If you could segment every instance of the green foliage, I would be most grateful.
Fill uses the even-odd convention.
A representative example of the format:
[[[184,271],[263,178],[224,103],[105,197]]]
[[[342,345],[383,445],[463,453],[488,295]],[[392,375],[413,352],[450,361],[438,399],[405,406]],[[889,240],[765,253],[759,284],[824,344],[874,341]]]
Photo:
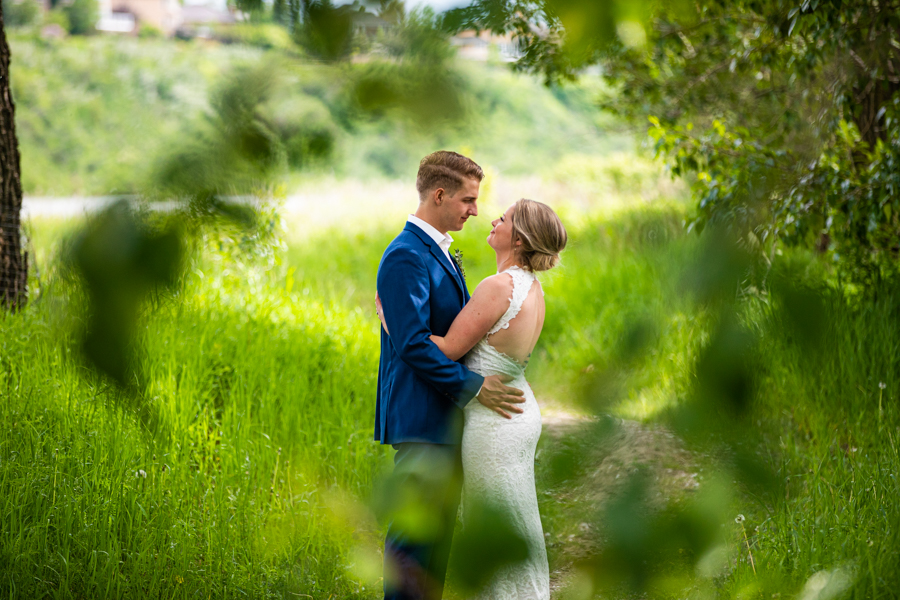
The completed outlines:
[[[453,58],[454,51],[448,42],[446,34],[438,29],[435,15],[428,11],[416,11],[407,16],[395,16],[401,25],[390,31],[382,33],[378,41],[380,48],[390,56],[397,59],[405,59],[424,66],[429,65],[435,67]],[[385,10],[397,12],[399,8],[391,8],[389,3]]]
[[[264,4],[262,0],[235,0],[235,5],[237,9],[243,12],[253,14],[257,14],[264,9]]]
[[[302,0],[302,18],[299,25],[295,25],[294,35],[297,42],[312,56],[328,61],[336,61],[347,57],[350,53],[353,36],[351,13],[344,7],[335,7],[330,0]]]
[[[237,47],[220,47],[195,51],[189,46],[174,44],[168,40],[139,40],[105,36],[72,37],[60,42],[45,42],[24,36],[10,38],[11,49],[15,59],[11,64],[11,87],[17,103],[16,120],[22,158],[22,176],[25,193],[31,195],[110,194],[130,194],[143,187],[154,158],[174,137],[187,130],[195,117],[206,104],[208,88],[232,61],[255,55],[253,51]]]
[[[621,93],[608,106],[639,123],[650,116],[657,152],[667,158],[675,175],[689,178],[699,207],[692,224],[699,229],[708,223],[726,223],[761,253],[780,242],[827,251],[845,278],[864,286],[897,274],[895,182],[897,177],[896,106],[900,89],[896,67],[899,6],[894,1],[856,0],[849,2],[814,0],[798,3],[776,0],[739,2],[605,3],[553,0],[534,3],[509,0],[483,0],[448,14],[446,24],[449,29],[477,26],[516,33],[524,50],[518,68],[541,72],[549,81],[572,80],[581,67],[600,62],[606,79]]]
[[[156,191],[170,198],[187,199],[195,210],[205,210],[210,201],[221,201],[220,196],[263,192],[270,183],[274,175],[284,168],[284,149],[271,123],[262,116],[261,109],[273,96],[279,81],[272,66],[261,66],[254,68],[239,68],[226,75],[218,86],[212,90],[210,100],[211,109],[192,134],[161,156],[153,181]]]
[[[536,165],[548,172],[572,154],[599,159],[611,150],[631,150],[632,140],[609,118],[597,114],[592,104],[597,83],[561,90],[546,90],[535,77],[510,75],[504,68],[447,62],[438,76],[443,91],[452,86],[454,95],[442,99],[424,85],[437,77],[423,66],[413,79],[407,77],[419,64],[407,61],[391,64],[384,61],[336,68],[299,61],[290,50],[263,51],[240,44],[212,45],[94,36],[49,43],[14,34],[10,41],[15,58],[11,67],[26,195],[129,194],[144,190],[159,157],[190,144],[184,133],[209,126],[197,124],[209,110],[210,91],[237,68],[269,65],[278,82],[269,101],[260,107],[262,120],[266,121],[287,155],[294,172],[306,176],[325,169],[362,179],[413,177],[420,158],[438,147],[466,148],[480,163],[510,174],[534,174]],[[452,102],[447,112],[458,117],[451,125],[446,117],[429,122],[427,101]],[[402,98],[402,110],[384,104],[380,89],[394,97],[404,92],[419,94]],[[258,31],[262,25],[246,25],[246,31]]]
[[[290,35],[285,29],[277,24],[266,23],[241,22],[214,28],[213,33],[215,39],[227,44],[241,44],[259,48],[264,50],[277,49],[285,51],[290,50],[295,47]]]
[[[70,28],[70,21],[67,12],[59,8],[55,8],[45,13],[43,20],[43,24],[48,25],[54,24],[60,26],[64,31],[68,32]]]
[[[638,78],[624,70],[637,67],[632,60],[614,75],[635,95],[631,107],[650,98],[659,119],[650,130],[660,152],[670,157],[676,172],[697,174],[694,185],[700,208],[696,224],[727,220],[752,240],[775,239],[829,253],[852,281],[865,284],[896,274],[897,262],[892,250],[898,231],[893,218],[891,182],[897,179],[896,104],[899,100],[888,57],[875,48],[890,48],[896,32],[896,5],[861,1],[848,3],[809,2],[797,7],[778,2],[735,6],[709,3],[694,18],[699,24],[689,31],[685,22],[670,21],[658,27],[659,36],[649,55],[657,71],[644,69]],[[689,38],[705,39],[694,51]],[[835,56],[855,56],[853,64]],[[732,19],[737,8],[745,18]],[[692,133],[694,122],[701,131]]]
[[[160,38],[164,37],[163,32],[159,29],[149,24],[144,23],[140,25],[138,32],[138,37],[144,39]]]
[[[313,97],[286,92],[271,100],[263,109],[263,113],[268,120],[284,146],[289,166],[298,169],[329,161],[334,155],[339,129],[335,123],[329,110],[321,101]]]
[[[529,555],[528,543],[517,529],[510,516],[510,511],[504,509],[503,504],[494,505],[484,502],[467,508],[468,518],[466,526],[454,540],[455,549],[453,556],[455,560],[450,566],[450,572],[457,574],[455,584],[463,593],[475,594],[485,585],[496,572],[504,567],[527,559]]]
[[[41,14],[41,6],[37,0],[4,0],[2,6],[4,26],[13,28],[28,26],[34,24],[38,19]]]
[[[173,229],[152,228],[138,219],[124,201],[120,201],[91,221],[72,246],[70,259],[83,277],[90,307],[85,329],[84,348],[85,356],[96,368],[122,385],[130,385],[134,376],[133,339],[144,300],[147,294],[165,286],[174,284],[180,270],[183,250],[180,234]]]
[[[398,24],[404,23],[406,16],[406,8],[403,0],[379,0],[378,15],[380,17],[391,23]]]
[[[797,329],[775,309],[764,318],[767,354],[759,394],[759,414],[772,428],[764,434],[783,489],[781,498],[754,508],[749,524],[759,569],[769,569],[778,564],[800,581],[817,570],[844,565],[853,573],[850,598],[867,598],[888,595],[900,585],[900,572],[896,569],[898,532],[896,507],[885,499],[898,492],[895,471],[900,465],[896,436],[900,416],[896,376],[900,362],[895,339],[898,299],[896,286],[881,284],[872,302],[856,303],[837,292],[818,293],[818,307],[807,299],[799,305],[820,314],[821,344],[797,334]],[[792,265],[782,263],[776,267],[780,278],[801,279]],[[821,282],[807,276],[803,284],[820,290]],[[778,299],[779,306],[790,300]]]
[[[274,0],[272,8],[272,19],[275,24],[283,26],[291,25],[290,18],[290,13],[287,0]]]
[[[74,35],[88,35],[95,32],[95,25],[99,18],[99,6],[97,0],[72,0],[71,4],[64,5],[63,10],[68,17],[69,25],[68,32]]]

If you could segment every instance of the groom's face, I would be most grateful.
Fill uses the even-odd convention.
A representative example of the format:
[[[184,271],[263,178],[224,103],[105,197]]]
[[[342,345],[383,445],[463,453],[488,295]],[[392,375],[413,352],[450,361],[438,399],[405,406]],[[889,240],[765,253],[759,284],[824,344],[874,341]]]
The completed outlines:
[[[478,214],[477,203],[480,187],[480,180],[471,178],[466,180],[454,195],[444,194],[440,206],[442,221],[447,231],[458,231],[462,230],[468,218]]]

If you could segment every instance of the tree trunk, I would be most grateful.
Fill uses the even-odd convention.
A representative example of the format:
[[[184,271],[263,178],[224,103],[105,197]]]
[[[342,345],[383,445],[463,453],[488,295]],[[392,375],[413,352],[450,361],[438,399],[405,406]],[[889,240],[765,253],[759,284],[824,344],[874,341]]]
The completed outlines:
[[[24,306],[27,298],[27,254],[23,252],[21,245],[20,224],[20,214],[22,203],[22,189],[20,175],[20,158],[17,138],[15,133],[14,106],[9,83],[10,52],[5,33],[2,9],[0,4],[0,305],[14,311]]]

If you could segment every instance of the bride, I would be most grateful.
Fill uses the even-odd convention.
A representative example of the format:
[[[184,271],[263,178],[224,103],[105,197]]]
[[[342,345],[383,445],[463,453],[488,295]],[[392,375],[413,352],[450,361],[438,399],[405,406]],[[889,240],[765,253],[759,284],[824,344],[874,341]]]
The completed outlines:
[[[526,366],[542,330],[545,313],[543,291],[534,273],[554,268],[567,241],[565,228],[553,210],[540,202],[521,199],[494,221],[487,241],[496,254],[498,273],[481,282],[444,337],[432,335],[430,339],[452,360],[463,358],[467,367],[483,376],[501,374],[511,379],[505,384],[525,391],[525,403],[491,410],[478,402],[469,402],[464,411],[465,422],[462,441],[463,481],[462,525],[467,525],[467,507],[486,502],[500,507],[530,546],[528,560],[500,568],[477,598],[496,600],[549,600],[549,571],[535,488],[534,471],[535,450],[541,431],[541,413],[533,393],[524,376]]]

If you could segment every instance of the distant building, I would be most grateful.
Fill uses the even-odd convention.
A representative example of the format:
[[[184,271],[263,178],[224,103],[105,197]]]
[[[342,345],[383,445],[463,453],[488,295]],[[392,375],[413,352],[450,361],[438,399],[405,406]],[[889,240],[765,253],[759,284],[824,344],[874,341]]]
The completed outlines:
[[[395,24],[365,10],[365,7],[357,8],[352,5],[344,5],[337,8],[339,13],[348,14],[350,18],[352,29],[355,34],[360,34],[369,37],[375,37],[381,32],[389,31],[395,28]]]
[[[101,17],[96,26],[96,30],[111,33],[131,33],[135,31],[137,23],[136,17],[133,13],[124,11],[114,12],[111,10],[105,13],[101,13]]]
[[[355,33],[363,34],[369,37],[376,37],[379,33],[392,30],[396,25],[374,14],[364,11],[355,11],[352,17],[352,25]]]
[[[230,8],[226,0],[184,0],[182,12],[182,25],[193,26],[210,24],[235,23],[238,19],[238,13]]]
[[[506,62],[513,62],[519,59],[522,55],[517,43],[510,34],[502,35],[496,35],[489,31],[466,30],[459,33],[450,38],[450,42],[457,50],[459,58],[483,62],[489,61],[492,49],[496,47],[500,60]]]
[[[100,18],[96,28],[101,31],[120,33],[131,33],[136,31],[142,23],[158,29],[167,36],[174,35],[179,28],[220,23],[233,23],[238,20],[237,15],[228,5],[226,0],[140,0],[99,0]]]

